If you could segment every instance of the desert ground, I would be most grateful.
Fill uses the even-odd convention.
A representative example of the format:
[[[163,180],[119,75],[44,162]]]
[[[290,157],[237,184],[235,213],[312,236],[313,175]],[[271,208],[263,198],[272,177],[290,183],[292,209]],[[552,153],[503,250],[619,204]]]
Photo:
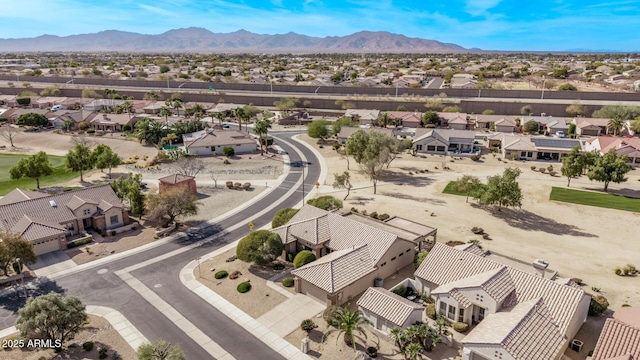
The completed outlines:
[[[42,350],[40,351],[13,349],[8,351],[0,349],[0,359],[7,360],[46,360],[69,359],[98,359],[98,349],[104,347],[108,349],[108,358],[113,358],[114,351],[117,352],[121,359],[135,359],[135,352],[115,329],[112,328],[108,321],[101,317],[89,315],[90,322],[75,337],[75,338],[67,343],[68,350],[62,353],[56,354],[53,349]],[[88,341],[94,342],[94,347],[89,353],[82,348],[82,344]]]
[[[638,277],[622,277],[614,274],[614,268],[628,264],[638,265],[640,246],[637,235],[640,231],[640,214],[631,212],[549,201],[551,186],[566,187],[566,178],[531,171],[530,166],[553,166],[559,171],[561,164],[557,162],[538,162],[500,161],[488,154],[477,164],[469,159],[458,160],[432,155],[415,157],[404,153],[392,162],[384,179],[378,183],[377,194],[373,193],[372,183],[360,172],[356,163],[350,158],[351,181],[354,187],[344,205],[345,210],[353,208],[370,213],[374,211],[402,217],[438,228],[438,241],[444,242],[452,240],[466,241],[479,238],[469,230],[475,226],[482,227],[492,240],[480,240],[484,249],[531,262],[538,258],[548,261],[550,269],[558,271],[559,276],[582,278],[586,292],[593,292],[592,287],[599,288],[601,293],[608,298],[612,310],[625,304],[640,306],[640,285]],[[465,197],[441,193],[448,182],[467,174],[475,175],[482,179],[502,172],[507,167],[519,167],[522,171],[519,182],[524,196],[522,208],[501,210],[477,205],[471,198],[467,204]],[[347,162],[327,145],[320,148],[316,141],[304,135],[302,139],[312,145],[323,155],[328,166],[328,175],[319,193],[344,198],[346,191],[332,188],[333,174],[347,171]],[[610,185],[610,192],[640,196],[640,170],[632,170],[626,183]],[[582,177],[571,181],[571,189],[601,190],[602,185]],[[451,170],[441,170],[443,164]],[[419,170],[429,170],[423,174]]]

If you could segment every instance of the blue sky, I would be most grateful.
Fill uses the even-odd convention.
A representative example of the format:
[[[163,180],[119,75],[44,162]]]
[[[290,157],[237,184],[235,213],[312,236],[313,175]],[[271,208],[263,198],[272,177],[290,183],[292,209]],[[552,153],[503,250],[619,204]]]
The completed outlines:
[[[64,36],[112,29],[150,34],[158,34],[174,28],[203,27],[214,32],[230,32],[242,29],[258,33],[271,34],[291,32],[320,37],[346,35],[362,30],[386,31],[457,44],[468,48],[475,47],[488,50],[559,51],[573,49],[640,51],[640,0],[589,1],[583,0],[414,0],[407,1],[381,0],[248,0],[238,1],[214,0],[105,0],[99,1],[77,0],[3,0],[0,12],[0,38],[32,37],[44,34]]]

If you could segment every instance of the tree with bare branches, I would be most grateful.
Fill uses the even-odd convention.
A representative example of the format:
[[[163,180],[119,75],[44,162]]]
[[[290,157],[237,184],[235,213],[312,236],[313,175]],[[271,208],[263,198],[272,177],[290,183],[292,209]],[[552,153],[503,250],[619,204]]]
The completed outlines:
[[[10,144],[12,148],[15,147],[14,142],[15,138],[19,136],[21,133],[20,129],[9,126],[3,126],[0,130],[0,135],[7,140]]]
[[[178,173],[186,176],[190,176],[195,177],[199,173],[205,168],[204,162],[200,158],[193,156],[184,156],[179,158],[176,162],[178,169]]]

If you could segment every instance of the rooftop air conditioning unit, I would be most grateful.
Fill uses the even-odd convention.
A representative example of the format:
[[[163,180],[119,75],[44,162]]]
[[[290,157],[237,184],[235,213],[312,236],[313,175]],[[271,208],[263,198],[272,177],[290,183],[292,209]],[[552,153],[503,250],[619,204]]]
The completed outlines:
[[[534,263],[533,261],[533,265],[535,268],[542,269],[546,269],[548,266],[550,264],[546,261],[542,259],[535,259]]]
[[[583,342],[577,339],[573,339],[570,345],[571,350],[578,352],[581,352],[581,350],[584,344]]]

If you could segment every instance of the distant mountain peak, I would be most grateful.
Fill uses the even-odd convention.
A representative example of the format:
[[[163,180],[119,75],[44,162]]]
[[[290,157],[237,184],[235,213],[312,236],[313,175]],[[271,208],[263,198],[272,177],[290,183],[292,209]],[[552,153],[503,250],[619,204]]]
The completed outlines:
[[[344,36],[315,37],[289,32],[284,34],[268,35],[258,34],[242,29],[229,33],[214,33],[207,29],[199,27],[188,27],[169,30],[161,34],[150,35],[114,30],[106,30],[91,34],[83,34],[60,37],[53,35],[43,35],[35,38],[15,39],[0,39],[0,48],[7,52],[28,51],[76,51],[167,52],[216,52],[220,51],[249,52],[304,52],[308,53],[321,52],[367,52],[376,53],[387,52],[391,53],[408,52],[438,53],[467,52],[468,50],[460,46],[427,39],[409,37],[384,31],[371,31],[365,30]]]

